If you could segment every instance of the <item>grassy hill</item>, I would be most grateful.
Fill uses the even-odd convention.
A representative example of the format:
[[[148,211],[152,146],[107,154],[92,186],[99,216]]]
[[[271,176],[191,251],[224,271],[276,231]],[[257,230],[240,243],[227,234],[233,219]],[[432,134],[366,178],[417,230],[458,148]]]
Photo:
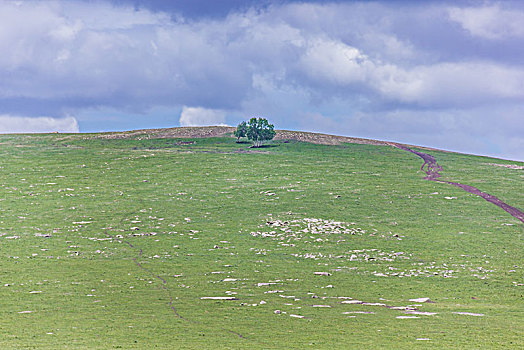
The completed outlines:
[[[283,132],[267,147],[251,150],[248,143],[236,144],[229,128],[182,128],[120,133],[64,135],[2,135],[0,139],[0,349],[117,348],[199,349],[242,348],[524,348],[524,225],[502,209],[454,186],[423,180],[422,161],[413,154],[378,141],[333,137],[317,134]],[[472,185],[522,210],[524,205],[523,163],[430,150],[443,168],[442,179]]]

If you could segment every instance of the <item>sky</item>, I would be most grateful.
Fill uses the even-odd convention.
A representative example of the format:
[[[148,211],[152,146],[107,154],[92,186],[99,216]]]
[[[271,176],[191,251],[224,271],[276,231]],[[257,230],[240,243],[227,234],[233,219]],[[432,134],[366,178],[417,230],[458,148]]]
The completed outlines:
[[[70,0],[66,1],[0,1],[0,133],[25,132],[95,132],[196,125],[235,125],[254,116],[266,117],[277,129],[298,130],[400,142],[461,152],[524,161],[524,1],[353,1],[227,0],[215,1],[193,0]]]

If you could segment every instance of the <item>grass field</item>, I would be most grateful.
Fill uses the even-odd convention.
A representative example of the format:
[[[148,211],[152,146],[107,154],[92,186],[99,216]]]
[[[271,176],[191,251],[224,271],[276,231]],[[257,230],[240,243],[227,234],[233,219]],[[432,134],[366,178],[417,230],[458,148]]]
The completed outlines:
[[[515,349],[524,347],[524,225],[508,213],[478,197],[453,186],[424,180],[419,157],[389,146],[350,144],[328,146],[280,140],[258,150],[248,149],[249,144],[236,144],[234,138],[150,139],[136,136],[126,139],[101,139],[91,135],[5,135],[0,138],[0,349],[90,349],[135,348],[182,349],[262,348],[378,348],[399,349],[414,348]],[[522,210],[524,206],[523,170],[494,166],[487,163],[524,165],[516,162],[428,150],[444,168],[442,179],[473,185]],[[229,297],[233,300],[214,300],[205,297]]]

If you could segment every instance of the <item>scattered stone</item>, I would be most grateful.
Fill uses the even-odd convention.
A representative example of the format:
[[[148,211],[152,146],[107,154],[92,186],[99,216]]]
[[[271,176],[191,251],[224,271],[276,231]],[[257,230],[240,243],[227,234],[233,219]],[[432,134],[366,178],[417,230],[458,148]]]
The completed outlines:
[[[279,310],[275,310],[274,313],[277,314],[281,314],[281,311]]]
[[[312,305],[312,307],[323,308],[331,308],[331,306],[329,305]]]
[[[411,310],[409,310],[404,313],[408,314],[417,315],[421,315],[430,316],[435,315],[438,313],[432,312],[426,312]]]
[[[340,303],[344,304],[362,304],[363,302],[359,300],[345,300]]]
[[[409,301],[414,302],[420,303],[431,302],[430,298],[424,297],[422,298],[409,299]]]
[[[397,319],[417,319],[420,317],[416,316],[396,316]]]
[[[314,272],[315,275],[330,276],[331,274],[332,273],[326,272]]]
[[[292,317],[297,318],[305,318],[305,316],[300,315],[291,314],[288,316]]]
[[[20,314],[32,313],[34,311],[19,311],[21,312],[17,312]]]
[[[455,314],[463,315],[474,316],[479,316],[477,317],[485,316],[484,314],[478,313],[462,312],[452,312]]]
[[[225,296],[220,296],[216,297],[202,297],[199,299],[206,300],[237,300],[239,299],[235,297]]]
[[[39,233],[35,233],[35,236],[38,237],[42,237],[47,238],[51,237],[51,234],[45,234]]]
[[[390,307],[390,309],[397,310],[415,310],[417,309],[413,307],[403,306],[396,306],[394,307]]]
[[[488,165],[494,166],[503,167],[511,169],[520,170],[524,169],[524,166],[522,166],[511,164],[505,164],[489,163],[485,163]]]
[[[274,285],[278,283],[272,282],[266,282],[264,283],[257,283],[258,288],[259,287],[264,286]]]
[[[350,311],[346,312],[343,312],[343,314],[375,314],[375,312],[367,311]]]

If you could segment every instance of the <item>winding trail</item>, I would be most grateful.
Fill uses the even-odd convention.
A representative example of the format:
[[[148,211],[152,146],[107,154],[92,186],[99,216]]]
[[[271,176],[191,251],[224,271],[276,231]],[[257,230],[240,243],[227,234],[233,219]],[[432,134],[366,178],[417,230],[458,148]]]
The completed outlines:
[[[495,196],[489,194],[481,191],[473,186],[461,184],[461,183],[439,180],[441,176],[440,171],[444,170],[436,161],[436,159],[431,155],[413,150],[403,145],[395,143],[390,143],[391,146],[410,152],[418,156],[425,161],[420,169],[426,173],[424,179],[453,185],[473,194],[477,195],[489,202],[501,208],[517,219],[524,223],[524,213],[520,210],[505,203]]]
[[[143,250],[135,246],[127,240],[121,239],[110,234],[106,230],[105,234],[112,239],[120,243],[125,244],[134,249],[138,249],[139,251],[138,257],[133,257],[132,259],[135,264],[142,270],[151,276],[161,281],[162,283],[162,288],[167,294],[170,300],[169,302],[169,306],[175,315],[180,319],[196,324],[201,324],[200,322],[186,318],[180,315],[176,309],[174,305],[174,300],[172,295],[167,286],[167,281],[163,278],[147,268],[142,265],[137,259],[140,259],[142,256]],[[232,334],[244,339],[246,338],[241,334],[235,331],[224,328],[218,328],[221,330]]]
[[[177,317],[181,319],[186,319],[180,315],[176,309],[173,304],[173,298],[167,287],[167,282],[166,280],[145,267],[139,262],[137,261],[137,257],[133,257],[132,259],[137,266],[148,274],[161,281],[162,283],[162,289],[166,291],[170,299],[169,305],[172,310]],[[131,248],[135,249],[139,249],[138,259],[142,257],[143,250],[141,248],[137,248],[132,244],[128,241],[120,239],[106,232],[104,233],[112,239],[120,243],[127,244]]]

